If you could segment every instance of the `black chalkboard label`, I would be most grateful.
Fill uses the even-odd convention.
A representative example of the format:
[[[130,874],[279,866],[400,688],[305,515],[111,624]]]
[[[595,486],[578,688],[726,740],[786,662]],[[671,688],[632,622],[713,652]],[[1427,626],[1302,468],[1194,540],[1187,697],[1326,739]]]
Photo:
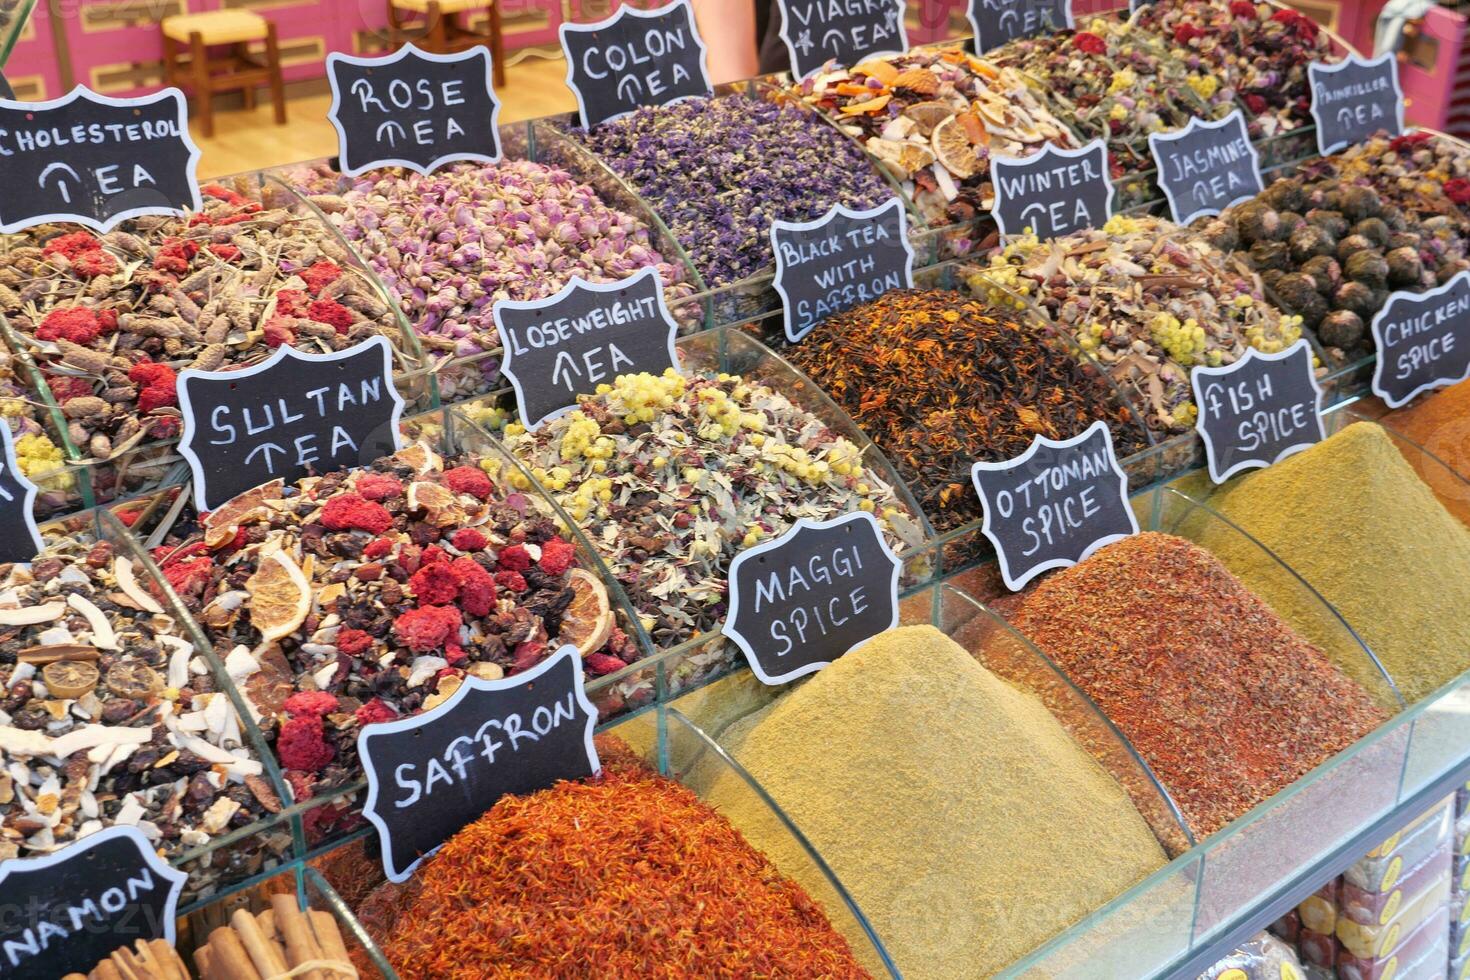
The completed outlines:
[[[1185,128],[1174,132],[1149,134],[1149,143],[1158,171],[1159,184],[1167,197],[1175,223],[1188,224],[1197,217],[1219,214],[1232,204],[1260,193],[1263,187],[1258,154],[1250,141],[1243,114],[1238,109],[1222,120],[1208,123],[1194,116]]]
[[[1371,389],[1391,407],[1397,408],[1423,392],[1457,383],[1470,377],[1470,272],[1461,271],[1445,284],[1425,293],[1394,292],[1371,322],[1371,329],[1378,351]]]
[[[973,34],[976,53],[982,54],[1016,39],[1074,28],[1071,0],[969,0],[968,17]]]
[[[578,394],[591,394],[600,383],[610,382],[618,375],[637,373],[662,374],[668,367],[679,368],[673,340],[678,327],[665,305],[656,269],[646,268],[633,276],[615,283],[592,284],[576,276],[554,296],[538,301],[501,301],[494,306],[493,315],[505,348],[502,370],[515,388],[520,420],[530,431],[576,407]]]
[[[991,175],[994,191],[992,214],[1003,235],[1018,235],[1028,230],[1041,239],[1061,236],[1092,227],[1100,227],[1108,220],[1114,191],[1109,175],[1106,145],[1100,140],[1094,140],[1078,150],[1064,150],[1049,144],[1040,152],[1024,158],[997,156],[991,159]]]
[[[1117,461],[1109,429],[1099,420],[1078,437],[1057,442],[1038,435],[1023,455],[1002,463],[975,462],[971,477],[984,507],[983,532],[995,547],[1006,586],[1016,592],[1044,571],[1078,564],[1101,547],[1140,531],[1129,501],[1127,479]]]
[[[0,863],[0,974],[10,980],[55,980],[70,973],[88,973],[113,952],[141,940],[163,939],[174,944],[178,898],[188,875],[165,864],[139,829],[129,826],[113,826],[43,857],[10,859]]]
[[[408,43],[390,57],[362,58],[336,53],[329,54],[326,62],[333,99],[327,116],[338,133],[340,171],[350,177],[378,167],[401,166],[426,174],[451,161],[499,162],[501,155],[497,129],[500,104],[493,91],[491,53],[481,45],[456,54],[429,54]]]
[[[1320,412],[1322,393],[1314,374],[1313,357],[1309,342],[1303,338],[1286,350],[1268,355],[1252,349],[1232,365],[1221,367],[1195,367],[1190,374],[1199,415],[1196,428],[1206,448],[1208,467],[1212,480],[1219,485],[1241,470],[1270,466],[1325,439]]]
[[[874,57],[904,53],[909,48],[904,21],[904,3],[900,0],[780,0],[781,36],[789,51],[793,76],[798,80],[805,79],[830,61],[842,66],[852,66]]]
[[[467,675],[449,699],[426,713],[397,721],[368,725],[359,733],[358,748],[369,786],[364,814],[378,829],[386,874],[394,883],[406,880],[421,860],[507,795],[531,793],[561,781],[591,777],[602,769],[592,739],[598,713],[584,692],[581,656],[568,644],[534,669],[504,680],[489,681]]]
[[[593,24],[562,23],[559,33],[568,67],[567,83],[578,101],[582,125],[587,128],[628,114],[645,105],[664,105],[690,98],[708,97],[714,93],[708,74],[706,46],[700,36],[689,0],[679,0],[648,12],[623,4],[614,16]]]
[[[29,562],[45,547],[34,517],[33,507],[38,488],[23,474],[16,459],[13,437],[8,426],[0,419],[0,440],[3,444],[3,467],[0,471],[0,562]]]
[[[913,250],[908,240],[906,217],[902,203],[896,197],[883,206],[865,211],[854,211],[837,204],[820,219],[799,223],[775,220],[769,230],[777,268],[773,285],[783,299],[785,332],[789,341],[796,343],[827,317],[870,301],[892,289],[912,287]]]
[[[1381,129],[1397,135],[1403,132],[1404,101],[1399,82],[1395,53],[1390,52],[1366,62],[1354,52],[1337,64],[1311,63],[1308,68],[1312,99],[1311,112],[1316,123],[1319,152],[1326,155],[1348,145],[1362,141]]]
[[[755,675],[767,685],[778,685],[817,671],[874,636],[899,625],[898,586],[901,563],[883,539],[875,517],[861,511],[821,523],[802,518],[781,537],[741,552],[729,566],[729,611],[721,631],[742,649]]]
[[[405,403],[393,383],[391,346],[381,335],[342,351],[317,355],[304,354],[284,345],[262,363],[234,371],[182,370],[176,383],[183,420],[179,450],[191,464],[196,508],[211,511],[240,493],[276,479],[295,480],[314,472],[325,472],[361,465],[400,448],[398,421]]]
[[[178,215],[202,205],[195,175],[200,152],[188,134],[186,103],[180,90],[171,88],[141,99],[113,99],[79,86],[62,99],[33,103],[0,100],[0,151],[5,179],[0,182],[0,232],[12,233],[46,222],[76,222],[105,233],[126,219],[147,215]]]

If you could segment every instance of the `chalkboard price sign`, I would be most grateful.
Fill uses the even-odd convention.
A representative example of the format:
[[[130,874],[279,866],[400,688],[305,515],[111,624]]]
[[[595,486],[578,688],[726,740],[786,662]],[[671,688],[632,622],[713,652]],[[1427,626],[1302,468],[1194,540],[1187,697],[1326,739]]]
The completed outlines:
[[[781,36],[789,51],[793,74],[799,81],[813,74],[829,61],[844,66],[851,66],[882,55],[901,54],[909,48],[904,21],[904,3],[900,0],[779,0],[781,9]]]
[[[0,420],[0,439],[3,443],[3,467],[0,471],[0,562],[29,562],[43,549],[43,543],[34,516],[33,507],[38,488],[23,474],[16,459],[13,437],[7,424]]]
[[[1075,27],[1071,0],[969,0],[968,19],[975,38],[975,51],[982,54],[1016,39],[1071,29]]]
[[[690,0],[679,0],[648,12],[623,4],[611,18],[592,24],[563,23],[559,31],[568,69],[567,83],[577,99],[584,128],[624,116],[645,105],[664,105],[690,98],[705,97],[714,94],[708,72],[706,47],[698,32]]]
[[[997,156],[991,160],[991,174],[994,190],[993,216],[1002,234],[1017,235],[1029,230],[1039,238],[1057,237],[1091,227],[1100,227],[1108,220],[1114,191],[1109,175],[1106,144],[1101,140],[1094,140],[1078,150],[1064,150],[1048,144],[1040,152],[1024,158]]]
[[[326,61],[333,99],[327,116],[339,135],[340,170],[350,177],[378,167],[401,166],[426,174],[451,161],[499,162],[501,155],[497,129],[500,104],[493,91],[491,54],[483,45],[455,54],[426,53],[408,43],[392,55],[380,58],[359,58],[332,52]]]
[[[1389,52],[1371,60],[1364,60],[1354,52],[1338,64],[1310,63],[1308,69],[1312,99],[1311,112],[1316,123],[1319,152],[1324,156],[1346,146],[1363,140],[1380,130],[1386,130],[1395,136],[1403,132],[1404,103],[1399,81],[1395,53]]]
[[[1176,223],[1186,225],[1198,217],[1219,214],[1232,204],[1259,194],[1263,187],[1258,154],[1250,141],[1243,114],[1238,109],[1222,120],[1208,123],[1194,116],[1185,128],[1171,133],[1150,133],[1149,144],[1158,169],[1159,182],[1167,197]]]
[[[363,727],[357,744],[369,786],[364,814],[379,831],[385,872],[393,882],[404,882],[422,859],[508,794],[528,794],[562,781],[590,777],[602,769],[592,740],[598,712],[584,693],[581,656],[568,644],[530,671],[497,682],[466,676],[448,700],[419,716]]]
[[[1370,325],[1378,352],[1371,389],[1391,407],[1397,408],[1423,392],[1453,384],[1470,377],[1470,272],[1462,271],[1444,285],[1425,293],[1393,292]]]
[[[186,103],[180,90],[171,88],[144,98],[118,99],[102,96],[79,86],[63,98],[34,104],[0,99],[0,153],[4,158],[4,180],[0,182],[0,232],[12,233],[47,222],[75,222],[105,233],[126,219],[147,215],[179,215],[202,206],[195,175],[200,152],[188,134]]]
[[[1268,355],[1250,348],[1236,363],[1222,367],[1194,367],[1191,377],[1199,417],[1196,428],[1205,445],[1210,476],[1219,485],[1241,470],[1270,466],[1325,439],[1320,410],[1322,394],[1314,374],[1312,350],[1304,338],[1285,351]]]

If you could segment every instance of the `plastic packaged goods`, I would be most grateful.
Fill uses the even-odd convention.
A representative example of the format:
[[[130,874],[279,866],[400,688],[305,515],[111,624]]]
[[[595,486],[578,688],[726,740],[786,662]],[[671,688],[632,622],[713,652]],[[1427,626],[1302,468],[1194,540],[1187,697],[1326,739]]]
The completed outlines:
[[[1329,935],[1334,931],[1339,911],[1339,891],[1341,879],[1335,877],[1299,904],[1296,909],[1301,927],[1306,930],[1320,934]]]
[[[1338,958],[1337,969],[1340,980],[1391,980],[1406,969],[1425,969],[1418,964],[1432,956],[1437,956],[1441,967],[1438,973],[1431,972],[1427,975],[1442,977],[1448,942],[1449,917],[1447,909],[1440,907],[1411,932],[1402,933],[1394,942],[1392,931],[1385,938],[1384,946],[1367,958],[1346,953]]]
[[[1343,875],[1345,883],[1367,892],[1386,892],[1405,880],[1406,871],[1420,866],[1425,859],[1441,850],[1451,851],[1451,804],[1447,801],[1443,806],[1430,810],[1392,836],[1382,845],[1349,867]]]
[[[1303,929],[1298,938],[1298,949],[1303,963],[1330,971],[1334,970],[1337,962],[1345,953],[1334,933],[1323,933],[1307,929]]]
[[[1289,945],[1266,932],[1258,934],[1200,975],[1198,980],[1302,980],[1301,963]]]
[[[1362,887],[1345,877],[1340,890],[1340,910],[1342,918],[1365,925],[1378,924],[1393,917],[1404,904],[1411,902],[1436,880],[1453,872],[1453,859],[1446,842],[1413,866],[1391,864],[1381,877],[1368,883],[1368,887]]]
[[[1416,897],[1404,901],[1391,917],[1386,917],[1385,921],[1365,924],[1344,917],[1340,917],[1334,932],[1347,955],[1365,959],[1374,957],[1379,950],[1392,947],[1388,943],[1411,933],[1427,920],[1445,911],[1450,894],[1450,876],[1446,870],[1439,878],[1429,882]],[[1447,950],[1447,927],[1444,942]]]

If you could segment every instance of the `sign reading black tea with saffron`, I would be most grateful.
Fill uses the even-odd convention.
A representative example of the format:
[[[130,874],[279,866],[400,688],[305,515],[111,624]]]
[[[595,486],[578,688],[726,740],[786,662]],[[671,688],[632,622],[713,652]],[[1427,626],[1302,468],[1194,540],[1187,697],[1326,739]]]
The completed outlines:
[[[904,20],[904,3],[900,0],[780,0],[781,36],[789,51],[793,74],[799,81],[814,73],[829,61],[850,66],[881,55],[900,54],[909,49]]]
[[[593,24],[563,23],[559,31],[568,69],[567,83],[577,98],[582,125],[587,128],[628,114],[645,105],[664,105],[686,99],[713,95],[706,62],[706,48],[700,36],[689,0],[677,1],[648,12],[623,4],[613,16]]]
[[[1140,531],[1128,498],[1128,482],[1116,458],[1109,427],[1099,420],[1076,438],[1058,442],[1037,435],[1025,454],[1001,463],[975,462],[971,476],[985,512],[982,531],[995,547],[1006,586],[1016,592],[1043,571],[1075,565],[1103,546]]]
[[[1072,29],[1074,25],[1071,0],[968,0],[968,17],[975,39],[975,52],[982,54],[1018,38]]]
[[[991,159],[991,177],[994,189],[993,217],[1003,235],[1018,235],[1028,230],[1039,238],[1059,237],[1085,228],[1100,227],[1108,220],[1114,191],[1109,175],[1106,144],[1100,140],[1094,140],[1078,150],[1062,150],[1048,143],[1040,152],[1024,158],[997,156]]]
[[[1184,129],[1169,133],[1149,134],[1149,145],[1158,169],[1159,184],[1166,194],[1175,223],[1186,225],[1199,216],[1219,214],[1232,204],[1260,193],[1263,188],[1258,155],[1250,141],[1242,112],[1236,110],[1222,120],[1208,123],[1194,116]]]
[[[1425,293],[1394,292],[1370,324],[1378,352],[1371,389],[1391,407],[1397,408],[1423,392],[1453,384],[1470,377],[1470,272],[1461,271],[1444,285]]]
[[[1389,52],[1367,62],[1353,52],[1337,64],[1310,63],[1308,69],[1312,99],[1311,112],[1316,124],[1319,153],[1325,156],[1351,144],[1363,141],[1376,132],[1386,130],[1393,136],[1403,132],[1404,101],[1399,83],[1395,53]]]
[[[1314,376],[1313,357],[1309,342],[1303,338],[1286,350],[1275,354],[1264,354],[1252,348],[1233,364],[1221,367],[1196,367],[1190,372],[1198,414],[1197,430],[1205,446],[1211,479],[1219,485],[1241,470],[1270,466],[1325,439],[1320,412],[1322,393]]]

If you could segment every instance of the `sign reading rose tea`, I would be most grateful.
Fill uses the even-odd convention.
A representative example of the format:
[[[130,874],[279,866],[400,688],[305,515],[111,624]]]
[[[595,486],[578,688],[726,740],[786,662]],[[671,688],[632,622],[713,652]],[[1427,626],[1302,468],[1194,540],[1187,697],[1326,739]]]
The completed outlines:
[[[1325,439],[1320,410],[1322,394],[1315,377],[1310,343],[1303,338],[1281,353],[1267,354],[1251,349],[1232,365],[1221,367],[1194,367],[1191,376],[1198,416],[1197,429],[1206,448],[1209,473],[1217,485],[1241,470],[1270,466]]]
[[[0,439],[3,443],[3,461],[0,465],[0,562],[29,562],[43,549],[43,543],[34,516],[33,507],[38,488],[23,474],[16,459],[13,437],[8,426],[0,421]]]
[[[1117,461],[1109,428],[1100,420],[1076,438],[1058,442],[1037,435],[1025,454],[1001,463],[975,462],[971,476],[984,508],[983,532],[995,546],[1005,583],[1012,591],[1019,591],[1034,577],[1049,569],[1073,566],[1104,546],[1140,531],[1127,496],[1127,479]]]
[[[1462,271],[1444,285],[1424,293],[1395,291],[1371,322],[1371,329],[1378,351],[1371,389],[1391,407],[1399,407],[1425,391],[1453,384],[1470,377],[1470,272]]]
[[[801,223],[773,221],[770,232],[776,263],[774,287],[783,299],[785,332],[789,342],[798,342],[825,318],[870,301],[892,289],[911,287],[914,255],[908,240],[905,211],[897,197],[880,207],[858,212],[837,204],[820,219]]]
[[[983,54],[1012,40],[1041,34],[1073,29],[1075,25],[1070,0],[969,0],[968,19],[975,38],[975,52]]]
[[[163,939],[174,944],[178,899],[187,875],[163,863],[146,837],[134,826],[116,826],[97,832],[44,857],[10,859],[0,863],[0,977],[49,979],[90,971],[114,952],[139,940]]]
[[[1337,64],[1311,63],[1308,68],[1312,99],[1311,112],[1316,123],[1319,152],[1324,156],[1344,147],[1364,140],[1379,130],[1386,130],[1394,136],[1403,132],[1404,101],[1399,83],[1395,53],[1389,52],[1366,62],[1354,52]]]
[[[185,97],[173,87],[140,99],[113,99],[79,86],[62,99],[28,104],[0,99],[0,163],[5,179],[0,182],[0,232],[12,233],[47,222],[77,222],[104,233],[126,219],[147,215],[176,215],[202,206],[195,173],[200,152],[188,134]]]
[[[870,513],[860,512],[823,522],[801,519],[781,537],[739,553],[728,572],[730,609],[721,631],[742,649],[758,679],[772,686],[818,671],[872,637],[898,625],[898,583],[901,563],[883,539],[876,519]]]
[[[991,159],[991,177],[994,190],[993,216],[1003,235],[1017,235],[1029,230],[1039,238],[1059,237],[1083,229],[1102,226],[1108,219],[1114,190],[1109,175],[1106,145],[1100,140],[1094,140],[1078,150],[1063,150],[1049,144],[1040,152],[1024,158],[997,156]]]
[[[793,74],[799,80],[805,79],[831,60],[840,65],[855,65],[875,57],[906,52],[909,46],[904,21],[904,3],[900,0],[779,0],[782,20],[781,36],[789,51]]]
[[[393,382],[391,346],[381,335],[342,351],[318,355],[301,353],[285,344],[261,364],[234,371],[182,370],[176,385],[183,418],[179,450],[190,462],[197,509],[210,511],[245,491],[276,479],[295,480],[308,474],[353,467],[400,449],[398,422],[404,403]]]
[[[592,739],[598,713],[584,692],[581,656],[568,644],[534,669],[497,682],[467,675],[447,701],[415,717],[363,727],[357,745],[369,786],[364,814],[378,829],[385,870],[390,881],[403,882],[426,856],[508,794],[525,794],[568,780],[593,776],[602,769]]]
[[[1232,204],[1260,193],[1263,188],[1258,155],[1249,138],[1242,112],[1236,110],[1224,119],[1207,123],[1194,116],[1184,129],[1169,133],[1149,134],[1149,144],[1158,169],[1159,182],[1168,200],[1175,222],[1184,225],[1201,216],[1219,214]]]
[[[483,45],[450,55],[425,53],[409,43],[387,58],[359,58],[332,52],[326,61],[333,98],[328,116],[339,136],[340,171],[351,177],[378,167],[403,166],[426,175],[447,162],[464,160],[494,163],[501,158],[497,127],[500,105],[493,91],[491,54]]]
[[[623,4],[614,16],[592,24],[563,23],[559,31],[568,69],[567,83],[577,98],[583,127],[589,127],[624,116],[645,105],[661,105],[714,94],[707,67],[706,48],[698,32],[689,0],[679,0],[648,12]]]

